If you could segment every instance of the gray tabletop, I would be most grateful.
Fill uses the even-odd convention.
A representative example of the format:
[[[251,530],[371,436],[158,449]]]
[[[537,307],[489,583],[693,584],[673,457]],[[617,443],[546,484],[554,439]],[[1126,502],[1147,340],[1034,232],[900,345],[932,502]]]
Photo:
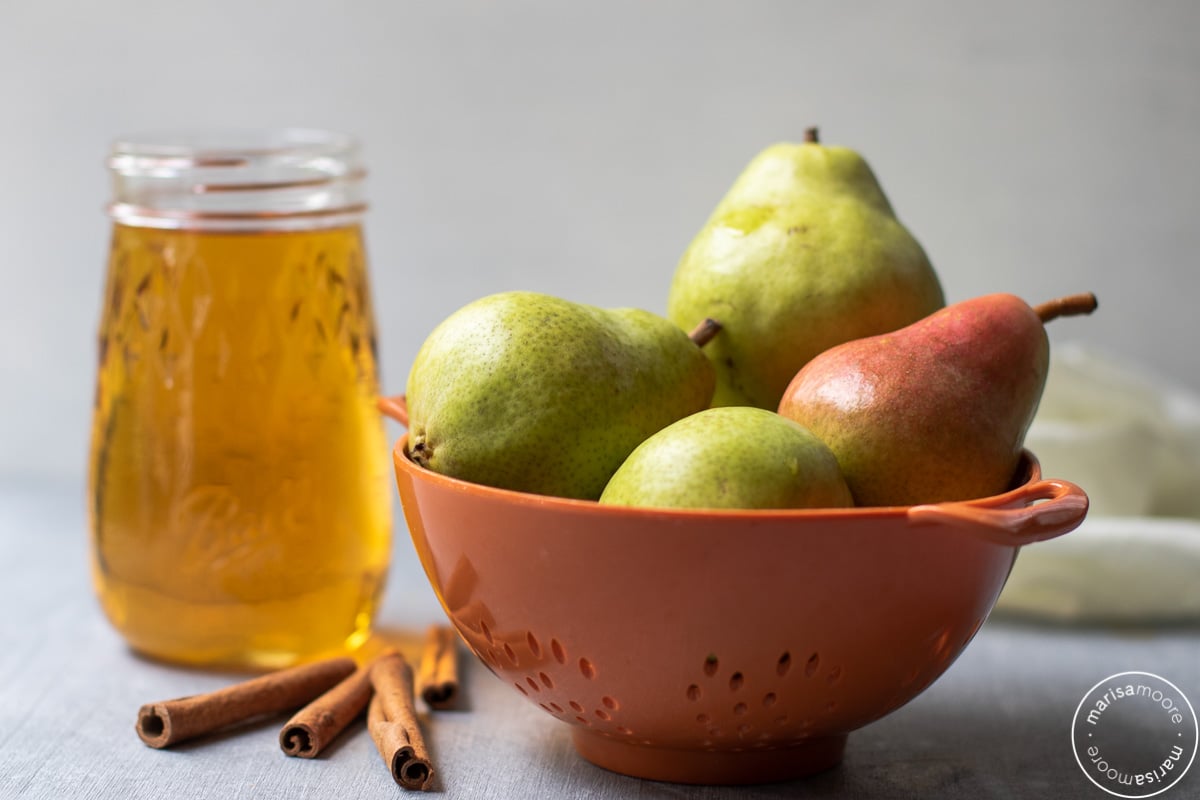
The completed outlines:
[[[842,766],[802,781],[750,787],[694,787],[643,781],[597,769],[574,754],[568,728],[532,706],[469,657],[463,658],[467,709],[435,714],[426,729],[442,796],[456,798],[790,797],[855,798],[1024,797],[1105,798],[1076,765],[1070,739],[1071,719],[1085,692],[1104,677],[1128,670],[1150,671],[1172,680],[1193,703],[1200,700],[1200,629],[1101,630],[1049,627],[992,619],[944,676],[909,705],[851,736]],[[278,718],[165,751],[147,749],[133,733],[136,710],[142,703],[220,688],[242,676],[189,670],[146,661],[132,654],[106,622],[90,590],[82,486],[9,481],[0,488],[0,798],[383,798],[405,794],[389,777],[361,722],[355,723],[327,754],[315,760],[288,759],[277,748]],[[417,635],[441,614],[401,527],[380,626]],[[1200,797],[1200,767],[1196,767],[1162,797]]]

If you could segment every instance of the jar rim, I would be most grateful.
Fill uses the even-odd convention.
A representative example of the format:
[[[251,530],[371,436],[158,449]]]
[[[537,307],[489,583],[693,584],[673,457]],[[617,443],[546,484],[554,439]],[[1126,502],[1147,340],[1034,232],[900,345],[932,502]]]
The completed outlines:
[[[366,175],[357,138],[343,132],[311,128],[214,128],[146,133],[120,137],[113,141],[107,163],[113,182],[113,200],[107,209],[114,220],[125,224],[164,228],[271,229],[342,225],[357,222],[366,207],[362,186]]]
[[[223,128],[150,131],[120,136],[111,143],[110,161],[124,157],[153,159],[157,158],[215,162],[219,165],[239,165],[251,157],[308,153],[348,154],[358,149],[358,142],[353,136],[339,131],[311,128],[279,128]]]

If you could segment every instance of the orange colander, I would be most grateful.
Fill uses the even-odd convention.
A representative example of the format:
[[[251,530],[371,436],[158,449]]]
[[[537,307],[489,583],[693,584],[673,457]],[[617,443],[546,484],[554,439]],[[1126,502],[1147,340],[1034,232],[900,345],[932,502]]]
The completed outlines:
[[[415,549],[447,615],[473,652],[502,680],[548,715],[571,726],[577,751],[595,764],[633,776],[687,783],[742,783],[784,780],[829,768],[840,761],[848,733],[904,705],[939,677],[969,642],[992,609],[1021,546],[1069,532],[1082,522],[1089,504],[1083,491],[1067,481],[1042,479],[1036,459],[1026,452],[1012,491],[975,501],[911,507],[772,511],[712,511],[635,509],[525,494],[463,482],[428,471],[408,459],[402,438],[393,451],[400,497]]]

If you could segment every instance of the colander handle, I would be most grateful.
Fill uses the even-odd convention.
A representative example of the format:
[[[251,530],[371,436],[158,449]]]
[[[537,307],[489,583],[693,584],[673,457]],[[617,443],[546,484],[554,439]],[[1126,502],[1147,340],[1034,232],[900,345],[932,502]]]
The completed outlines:
[[[906,514],[911,524],[948,524],[967,528],[993,542],[1008,546],[1022,546],[1060,536],[1077,528],[1085,518],[1089,504],[1087,494],[1077,485],[1061,479],[1043,479],[1028,483],[1008,493],[978,500],[912,506]]]
[[[382,397],[377,400],[377,407],[381,413],[405,426],[407,429],[409,423],[406,399],[406,395],[397,395],[388,397]]]

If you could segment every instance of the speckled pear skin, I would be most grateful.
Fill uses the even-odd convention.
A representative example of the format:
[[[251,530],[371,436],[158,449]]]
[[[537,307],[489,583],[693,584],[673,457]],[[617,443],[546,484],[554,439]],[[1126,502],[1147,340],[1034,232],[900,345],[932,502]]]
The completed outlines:
[[[1015,475],[1024,438],[1041,398],[1048,367],[1049,346],[1042,320],[1023,300],[1008,294],[992,294],[953,304],[901,330],[839,345],[815,358],[797,373],[782,399],[778,412],[807,426],[833,449],[858,506],[898,506],[988,497],[1005,491]]]
[[[654,432],[709,405],[714,387],[714,372],[700,350],[681,329],[660,316],[638,309],[603,309],[533,292],[506,292],[479,299],[458,310],[435,328],[418,352],[407,382],[410,456],[420,464],[445,475],[500,488],[579,499],[597,499],[611,475],[634,448]]]
[[[743,171],[680,259],[668,294],[667,317],[687,330],[708,316],[722,322],[723,330],[704,350],[718,371],[714,405],[751,405],[775,411],[786,385],[803,365],[826,349],[843,342],[898,329],[944,306],[941,285],[921,245],[898,220],[867,162],[851,149],[808,142],[775,144],[757,155]]]
[[[599,502],[616,505],[667,508],[783,509],[848,507],[854,503],[833,453],[810,430],[773,412],[750,407],[722,407],[701,411],[675,422],[641,443],[611,478]]]

